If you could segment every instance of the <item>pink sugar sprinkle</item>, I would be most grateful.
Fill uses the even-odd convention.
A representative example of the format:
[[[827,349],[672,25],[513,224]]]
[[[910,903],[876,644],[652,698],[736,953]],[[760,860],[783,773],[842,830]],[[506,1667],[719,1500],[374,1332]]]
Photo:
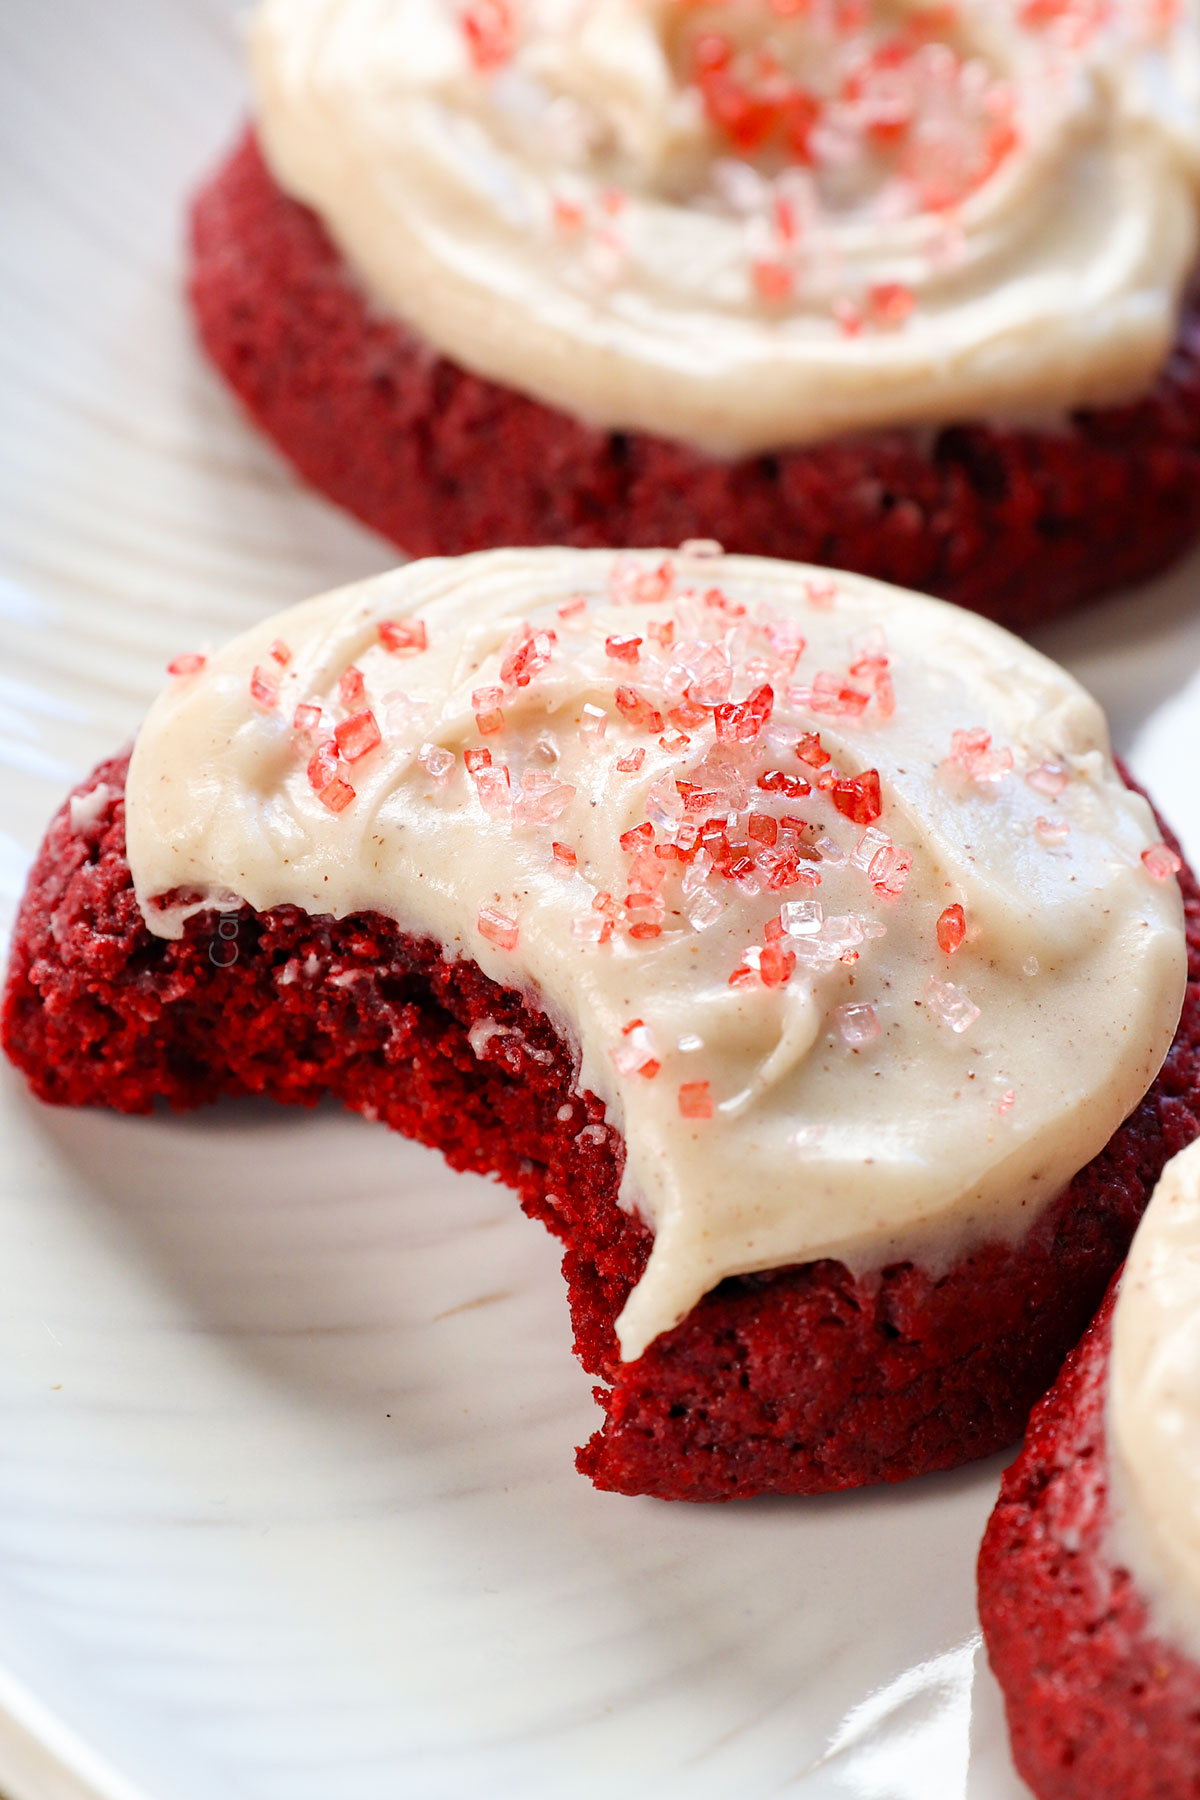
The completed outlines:
[[[819,671],[814,677],[808,703],[813,712],[829,715],[859,717],[865,710],[870,698],[868,694],[852,687],[839,676],[829,671]]]
[[[249,684],[250,695],[255,704],[264,710],[271,710],[277,706],[279,697],[278,678],[274,672],[263,669],[260,665],[256,665],[252,672]]]
[[[575,786],[559,781],[546,771],[526,769],[522,777],[520,787],[513,803],[513,821],[519,825],[548,825],[554,823],[562,814],[575,796]]]
[[[422,620],[383,620],[378,625],[378,636],[384,648],[391,654],[409,656],[423,653],[428,648],[427,629]]]
[[[417,760],[434,781],[443,782],[448,778],[455,764],[455,755],[447,749],[427,742],[422,744],[417,754]]]
[[[880,1022],[873,1006],[863,1003],[852,1003],[839,1006],[834,1013],[840,1035],[848,1047],[857,1048],[878,1039],[881,1033]]]
[[[205,667],[207,659],[202,653],[181,653],[172,659],[166,666],[166,671],[170,676],[181,677],[197,673]]]
[[[781,304],[791,297],[794,287],[794,274],[786,264],[774,258],[760,258],[753,262],[751,271],[754,288],[759,297],[769,304]]]
[[[645,750],[638,748],[617,760],[614,765],[615,769],[623,773],[637,773],[642,768],[645,758]]]
[[[1149,847],[1141,853],[1141,860],[1147,871],[1156,881],[1164,882],[1180,872],[1183,866],[1181,857],[1165,843],[1159,842]]]
[[[876,856],[883,850],[891,846],[891,841],[887,834],[875,827],[870,827],[862,835],[849,859],[853,866],[868,875]],[[825,849],[823,844],[818,847]]]
[[[1063,792],[1067,786],[1070,778],[1069,771],[1061,765],[1045,762],[1027,771],[1025,781],[1037,792],[1049,798],[1055,798]]]
[[[479,767],[471,773],[479,800],[485,812],[492,816],[500,816],[508,813],[511,803],[511,786],[509,770],[505,765]]]
[[[1001,1097],[997,1105],[997,1112],[1002,1116],[1010,1112],[1015,1103],[1015,1090],[1009,1086]]]
[[[778,823],[774,818],[768,815],[752,813],[747,822],[747,830],[749,838],[768,845],[774,845],[778,836]]]
[[[609,658],[631,664],[638,663],[643,638],[639,636],[617,634],[606,637],[604,650]]]
[[[635,940],[648,940],[656,938],[661,935],[661,927],[657,922],[643,921],[631,925],[628,930],[628,936]]]
[[[566,235],[573,235],[581,230],[585,222],[586,214],[582,206],[564,197],[555,196],[552,201],[553,218],[556,229]]]
[[[936,936],[939,947],[947,955],[953,954],[961,947],[966,935],[965,913],[961,904],[955,903],[943,910],[936,923]]]
[[[848,297],[842,296],[835,300],[831,309],[833,318],[844,336],[855,337],[861,334],[864,322],[862,313],[857,305]]]
[[[661,748],[670,754],[678,754],[690,745],[691,739],[686,733],[673,729],[661,735],[658,741]]]
[[[685,1118],[695,1120],[712,1120],[714,1110],[709,1081],[695,1081],[680,1084],[678,1091],[678,1103],[680,1115]]]
[[[805,582],[805,593],[808,604],[816,610],[831,610],[835,604],[837,590],[834,581],[810,581]]]
[[[1055,847],[1064,843],[1070,835],[1070,826],[1067,821],[1038,816],[1035,822],[1035,832],[1040,841],[1048,847]]]
[[[572,937],[575,941],[602,944],[608,942],[614,931],[613,922],[593,910],[576,916],[571,922],[570,931]]]
[[[292,653],[288,645],[281,638],[275,638],[269,648],[269,656],[282,667],[287,665],[292,660]]]
[[[646,844],[652,843],[654,838],[654,828],[647,820],[621,834],[618,840],[619,846],[624,852],[633,853]]]
[[[706,648],[693,664],[692,679],[686,690],[686,697],[693,705],[704,708],[726,700],[732,687],[733,669],[728,656],[722,647],[713,645]]]
[[[683,541],[680,546],[680,554],[688,558],[705,560],[724,556],[724,548],[719,541],[711,538],[691,538]]]
[[[661,732],[663,728],[662,715],[647,702],[637,689],[626,685],[616,687],[614,698],[618,709],[629,724],[642,727],[651,732]]]
[[[573,622],[579,619],[588,609],[588,600],[584,594],[575,594],[557,608],[557,616],[565,622]]]
[[[731,988],[740,989],[758,986],[758,972],[752,964],[744,961],[737,966],[729,977],[728,984]]]
[[[377,747],[382,740],[380,730],[372,712],[367,709],[338,724],[335,729],[334,736],[339,754],[349,763],[359,761]]]
[[[491,903],[485,903],[478,909],[477,928],[481,936],[500,948],[511,951],[518,945],[519,929],[517,920]]]
[[[914,310],[915,298],[911,289],[899,282],[885,282],[871,285],[867,297],[868,309],[873,322],[886,327],[896,327],[904,323]]]
[[[354,788],[341,777],[336,775],[318,792],[318,797],[324,806],[335,815],[342,813],[356,797]]]
[[[348,708],[357,708],[365,698],[365,683],[360,670],[352,664],[345,670],[339,681],[339,699]]]
[[[623,1027],[623,1042],[610,1051],[610,1057],[618,1072],[623,1075],[638,1074],[652,1079],[659,1072],[660,1064],[653,1035],[643,1021],[635,1020]]]
[[[322,716],[322,709],[318,704],[302,703],[296,707],[293,717],[293,728],[298,734],[306,735],[319,728]]]
[[[319,794],[329,783],[336,773],[338,760],[335,743],[332,737],[328,737],[316,747],[307,765],[306,775],[312,789]]]
[[[941,1023],[957,1034],[964,1032],[981,1016],[981,1009],[972,1002],[964,991],[952,983],[930,976],[924,990],[924,1002],[928,1011]]]
[[[481,735],[492,735],[504,729],[504,717],[502,706],[505,696],[502,687],[488,686],[473,691],[471,699],[477,727]]]
[[[868,869],[868,877],[873,891],[882,898],[897,898],[904,889],[913,864],[912,854],[893,845],[889,845],[877,852]]]
[[[675,620],[670,618],[664,621],[648,621],[646,627],[646,635],[652,642],[656,643],[662,648],[669,648],[675,640]]]
[[[957,763],[969,778],[978,783],[1001,781],[1012,769],[1014,760],[1011,749],[993,750],[990,734],[980,729],[953,731],[951,739],[950,763]]]

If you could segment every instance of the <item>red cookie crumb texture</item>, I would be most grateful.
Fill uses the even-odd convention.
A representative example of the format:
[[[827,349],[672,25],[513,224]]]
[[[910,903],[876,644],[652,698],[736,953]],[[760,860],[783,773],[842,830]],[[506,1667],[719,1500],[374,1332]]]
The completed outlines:
[[[1090,597],[1146,577],[1171,563],[1200,529],[1200,289],[1187,296],[1176,345],[1153,391],[1135,404],[1078,413],[1068,429],[1036,431],[963,424],[934,431],[896,429],[728,463],[651,435],[601,431],[461,368],[369,305],[315,215],[286,196],[273,181],[251,131],[197,197],[192,220],[191,298],[204,347],[252,415],[309,482],[413,555],[450,554],[504,545],[663,546],[698,536],[717,538],[727,549],[843,567],[954,600],[1021,630]]]
[[[1006,1473],[979,1558],[979,1605],[988,1654],[1005,1696],[1014,1761],[1038,1800],[1193,1800],[1200,1795],[1200,1666],[1157,1637],[1144,1599],[1130,1573],[1111,1561],[1107,1540],[1110,1523],[1104,1413],[1112,1318],[1118,1284],[1114,1282],[1104,1306],[1053,1388],[1034,1411],[1022,1453]]]
[[[647,1260],[651,1234],[616,1205],[625,1148],[595,1095],[574,1093],[574,1052],[527,999],[377,915],[311,917],[292,907],[236,914],[236,938],[223,937],[213,912],[193,917],[178,943],[150,935],[137,907],[124,850],[123,758],[101,765],[78,794],[108,784],[105,804],[57,814],[34,866],[16,928],[3,1013],[3,1044],[42,1100],[145,1112],[161,1099],[180,1109],[240,1093],[311,1105],[326,1094],[441,1151],[453,1167],[493,1172],[518,1191],[524,1209],[561,1238],[577,1349],[607,1419],[578,1456],[578,1466],[605,1490],[701,1501],[769,1492],[817,1492],[909,1477],[987,1454],[1013,1441],[1097,1305],[1165,1161],[1200,1131],[1200,891],[1185,867],[1191,978],[1181,1028],[1159,1079],[1125,1125],[1019,1245],[987,1244],[938,1279],[905,1262],[860,1279],[833,1260],[726,1280],[632,1365],[619,1362],[613,1324]]]

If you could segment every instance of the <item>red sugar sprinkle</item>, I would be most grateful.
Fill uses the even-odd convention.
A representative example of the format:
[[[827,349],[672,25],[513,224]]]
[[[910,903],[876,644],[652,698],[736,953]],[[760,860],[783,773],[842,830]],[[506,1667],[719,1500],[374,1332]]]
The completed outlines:
[[[585,221],[585,213],[583,207],[562,197],[556,196],[553,201],[553,217],[556,228],[565,234],[572,234],[581,230]]]
[[[780,770],[769,770],[759,777],[757,785],[760,790],[768,792],[778,792],[790,799],[801,798],[811,793],[811,785],[802,777],[790,775]]]
[[[939,947],[945,954],[954,954],[964,941],[966,928],[964,910],[961,904],[955,903],[945,909],[938,918],[936,926],[936,934]]]
[[[501,651],[500,677],[505,686],[524,687],[550,663],[554,646],[557,642],[556,634],[551,630],[536,631],[525,621],[508,640]]]
[[[342,675],[339,681],[339,698],[346,707],[351,708],[360,706],[365,697],[365,683],[360,670],[352,664]]]
[[[502,949],[514,950],[518,942],[519,929],[517,920],[490,903],[485,903],[478,909],[477,928],[481,936]]]
[[[668,721],[678,729],[685,732],[693,730],[707,721],[709,717],[709,710],[689,699],[685,699],[667,713]]]
[[[1182,867],[1182,861],[1178,854],[1164,843],[1159,842],[1152,845],[1141,853],[1141,860],[1147,871],[1156,881],[1165,882],[1180,871]]]
[[[276,638],[269,647],[269,656],[281,666],[285,666],[292,660],[292,653],[289,647],[282,639]]]
[[[335,814],[343,812],[355,798],[355,789],[341,777],[336,775],[319,792],[318,797],[328,810]]]
[[[759,973],[763,984],[769,988],[781,987],[791,978],[796,966],[796,957],[794,953],[783,949],[779,944],[769,943],[762,949],[759,961]]]
[[[652,842],[654,837],[654,828],[648,821],[644,821],[638,825],[628,830],[619,837],[619,845],[622,850],[631,853],[637,851],[644,844]]]
[[[478,770],[490,766],[492,762],[491,751],[486,747],[470,748],[464,752],[464,763],[468,773],[474,775]]]
[[[662,714],[650,706],[634,687],[622,685],[616,688],[614,697],[618,710],[629,723],[643,726],[650,732],[661,732],[663,728]]]
[[[877,770],[866,770],[860,777],[836,780],[831,791],[834,805],[839,812],[859,826],[872,824],[882,814],[880,780]]]
[[[380,622],[378,628],[379,639],[388,652],[398,655],[416,655],[424,652],[428,648],[427,630],[423,620],[386,620]]]
[[[638,661],[643,640],[640,636],[624,635],[613,635],[606,638],[605,643],[606,655],[612,659],[632,664]]]
[[[577,867],[578,858],[575,850],[555,840],[552,844],[552,853],[555,862],[564,868],[573,869]]]
[[[770,684],[763,684],[743,702],[719,704],[713,709],[717,738],[720,743],[753,743],[760,735],[771,715],[774,703],[774,693]]]
[[[772,846],[777,841],[778,829],[777,821],[768,815],[758,814],[751,814],[748,820],[747,830],[750,839]]]
[[[206,656],[200,653],[181,653],[172,659],[166,666],[166,672],[172,676],[185,676],[197,673],[206,666]]]
[[[278,703],[278,676],[256,664],[251,676],[249,686],[251,697],[257,706],[265,710],[273,709]]]
[[[296,706],[293,718],[293,729],[300,734],[306,734],[316,730],[320,725],[322,714],[320,705],[308,703],[302,703]]]
[[[852,300],[843,296],[835,300],[831,309],[833,318],[844,336],[855,337],[861,334],[864,323],[862,312]]]
[[[616,760],[614,767],[622,773],[635,773],[640,771],[645,759],[645,751],[639,748]]]
[[[515,47],[516,28],[510,0],[476,0],[461,13],[460,22],[472,63],[477,73],[485,75],[494,73],[512,58]]]
[[[629,927],[628,937],[638,940],[654,939],[661,935],[661,926],[655,923],[647,922],[639,922]]]
[[[795,754],[800,761],[810,768],[819,769],[829,764],[831,760],[830,754],[821,746],[819,734],[813,733],[804,733],[795,745]]]
[[[378,746],[382,740],[380,730],[372,712],[367,709],[338,724],[333,735],[339,753],[347,762],[352,763],[362,759]]]
[[[682,1117],[697,1120],[710,1120],[713,1116],[713,1104],[711,1096],[710,1085],[707,1081],[694,1081],[680,1084],[678,1091],[678,1101],[679,1111]]]

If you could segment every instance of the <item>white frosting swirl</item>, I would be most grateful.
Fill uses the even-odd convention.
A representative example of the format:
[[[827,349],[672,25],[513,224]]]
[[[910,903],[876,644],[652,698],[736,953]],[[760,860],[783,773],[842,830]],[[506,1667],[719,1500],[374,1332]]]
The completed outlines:
[[[1175,880],[1155,880],[1141,856],[1156,838],[1151,810],[1114,772],[1101,711],[1067,674],[996,626],[937,602],[846,575],[751,558],[542,550],[428,561],[303,604],[248,632],[157,700],[137,740],[126,789],[129,863],[151,930],[177,933],[186,905],[164,913],[149,902],[168,893],[331,914],[380,911],[533,996],[581,1050],[579,1084],[602,1097],[627,1143],[623,1196],[654,1228],[653,1255],[618,1324],[623,1354],[633,1358],[725,1275],[835,1255],[864,1270],[910,1255],[943,1266],[968,1242],[1020,1233],[1112,1134],[1155,1076],[1176,1026],[1185,981],[1181,905]],[[369,707],[383,743],[338,769],[309,757],[334,723]],[[380,639],[381,620],[422,624],[428,648],[396,655]],[[966,940],[952,953],[938,946],[938,920],[960,905]],[[335,815],[312,782],[357,790]],[[296,705],[322,707],[322,724],[297,737]],[[680,1100],[709,1099],[712,1117],[685,1117]],[[757,692],[759,711],[719,712]],[[352,757],[362,722],[342,735]],[[483,747],[491,768],[468,772]]]
[[[1196,0],[1182,0],[1172,25],[1154,0],[963,0],[950,27],[915,0],[868,0],[861,25],[833,0],[790,11],[756,0],[699,6],[664,0],[262,0],[252,37],[261,140],[282,186],[314,207],[372,295],[458,363],[598,426],[660,433],[724,455],[768,451],[865,428],[989,417],[1039,417],[1137,394],[1150,384],[1173,339],[1182,287],[1200,244],[1200,32]],[[739,153],[738,124],[725,121],[729,95],[778,92],[819,108],[814,125]],[[714,31],[730,41],[734,87],[708,86],[696,73]],[[475,67],[465,16],[505,21],[494,66]],[[770,43],[779,72],[756,74],[754,47]]]
[[[1123,1274],[1114,1314],[1107,1400],[1107,1426],[1114,1557],[1134,1572],[1162,1633],[1200,1660],[1200,1143],[1198,1139],[1167,1165],[1141,1223]]]

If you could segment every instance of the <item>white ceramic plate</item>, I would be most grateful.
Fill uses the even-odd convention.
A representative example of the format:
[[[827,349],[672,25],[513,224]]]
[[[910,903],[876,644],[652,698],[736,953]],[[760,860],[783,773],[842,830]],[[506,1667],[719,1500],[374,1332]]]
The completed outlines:
[[[555,1249],[500,1190],[358,1120],[239,1106],[184,1120],[130,1120],[39,1109],[7,1068],[0,1074],[0,1784],[13,1800],[535,1800],[538,1795],[672,1800],[796,1794],[802,1800],[1018,1800],[995,1693],[978,1648],[972,1565],[1000,1465],[846,1498],[698,1509],[600,1496],[572,1471],[571,1452],[595,1422],[587,1381],[573,1362]],[[179,298],[182,197],[232,134],[244,104],[234,6],[227,0],[9,0],[0,11],[0,893],[5,928],[43,825],[68,783],[131,733],[172,653],[218,641],[277,605],[386,565],[388,550],[298,488],[242,421],[194,351]],[[1051,645],[1109,705],[1117,742],[1199,853],[1200,572],[1194,564],[1151,592],[1111,604],[1056,632]]]

